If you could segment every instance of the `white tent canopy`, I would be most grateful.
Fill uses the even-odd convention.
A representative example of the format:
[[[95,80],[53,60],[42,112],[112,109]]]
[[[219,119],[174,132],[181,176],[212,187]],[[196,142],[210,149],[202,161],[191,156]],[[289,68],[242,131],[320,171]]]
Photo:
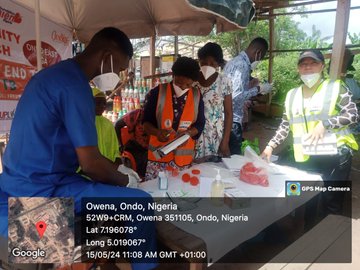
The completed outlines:
[[[36,2],[39,1],[40,5],[40,12],[41,16],[45,17],[72,30],[75,30],[77,36],[80,41],[85,42],[89,41],[93,34],[104,27],[111,26],[121,29],[131,38],[148,37],[157,35],[161,36],[168,35],[206,35],[216,26],[218,32],[222,32],[244,28],[218,14],[204,8],[198,8],[190,4],[187,0],[11,0],[35,11]],[[237,5],[241,4],[241,10],[248,10],[244,16],[249,17],[244,20],[250,22],[252,14],[249,9],[253,9],[253,2],[249,0],[233,2]]]

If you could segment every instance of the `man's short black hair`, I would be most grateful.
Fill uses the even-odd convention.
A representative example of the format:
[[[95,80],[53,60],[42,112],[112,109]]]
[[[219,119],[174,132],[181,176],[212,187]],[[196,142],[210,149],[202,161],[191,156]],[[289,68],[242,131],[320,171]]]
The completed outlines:
[[[172,71],[174,76],[183,76],[192,79],[193,81],[197,81],[200,70],[200,67],[197,61],[191,58],[187,57],[179,57],[175,62],[172,67]]]
[[[254,39],[250,42],[249,47],[255,47],[259,49],[261,48],[265,50],[263,51],[267,51],[268,49],[268,43],[265,39],[261,37],[258,37]]]
[[[133,47],[128,37],[125,33],[118,29],[113,27],[106,27],[101,30],[94,35],[89,44],[89,46],[91,45],[95,45],[100,44],[101,47],[103,44],[112,43],[116,44],[119,49],[124,53],[130,57],[128,58],[132,58],[133,54]]]
[[[198,57],[199,59],[203,59],[209,56],[213,57],[218,64],[221,65],[224,63],[223,54],[223,52],[221,46],[216,43],[208,42],[203,47],[199,49],[198,53]]]

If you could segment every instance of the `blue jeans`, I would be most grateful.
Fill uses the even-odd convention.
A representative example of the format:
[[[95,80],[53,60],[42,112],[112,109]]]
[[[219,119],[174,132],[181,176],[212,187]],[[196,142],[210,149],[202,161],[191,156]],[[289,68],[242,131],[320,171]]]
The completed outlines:
[[[240,123],[234,122],[233,121],[232,128],[230,135],[229,144],[230,151],[232,155],[235,154],[240,155],[241,153],[241,147],[243,139],[242,136],[242,127]]]

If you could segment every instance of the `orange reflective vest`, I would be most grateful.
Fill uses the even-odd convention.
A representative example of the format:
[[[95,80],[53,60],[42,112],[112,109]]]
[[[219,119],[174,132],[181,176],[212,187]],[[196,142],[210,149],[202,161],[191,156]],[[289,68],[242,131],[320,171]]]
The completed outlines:
[[[164,163],[167,163],[174,160],[175,164],[181,167],[188,165],[190,165],[193,159],[195,151],[195,141],[191,138],[185,143],[172,152],[160,158],[154,151],[160,147],[168,143],[169,142],[159,142],[156,136],[150,135],[148,156],[148,160]],[[172,130],[173,118],[174,116],[173,109],[172,88],[170,82],[166,85],[159,85],[159,92],[156,110],[157,127],[160,129]],[[188,94],[178,127],[175,131],[178,132],[186,130],[196,121],[198,113],[200,94],[198,89],[191,88],[188,92]],[[170,134],[169,141],[173,140],[176,136],[174,132]]]

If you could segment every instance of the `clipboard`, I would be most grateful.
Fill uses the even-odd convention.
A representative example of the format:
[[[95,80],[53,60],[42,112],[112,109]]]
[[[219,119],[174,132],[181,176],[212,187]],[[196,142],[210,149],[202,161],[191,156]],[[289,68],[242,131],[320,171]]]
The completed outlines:
[[[173,151],[188,140],[190,138],[189,134],[183,134],[183,135],[169,142],[163,146],[159,148],[154,152],[157,159],[159,159]]]
[[[305,134],[302,138],[303,154],[308,155],[335,155],[338,153],[337,144],[337,139],[336,134],[328,132],[324,134],[323,140],[319,140],[317,144],[318,145],[310,144],[310,140],[306,140],[304,139],[308,136],[306,135]]]

